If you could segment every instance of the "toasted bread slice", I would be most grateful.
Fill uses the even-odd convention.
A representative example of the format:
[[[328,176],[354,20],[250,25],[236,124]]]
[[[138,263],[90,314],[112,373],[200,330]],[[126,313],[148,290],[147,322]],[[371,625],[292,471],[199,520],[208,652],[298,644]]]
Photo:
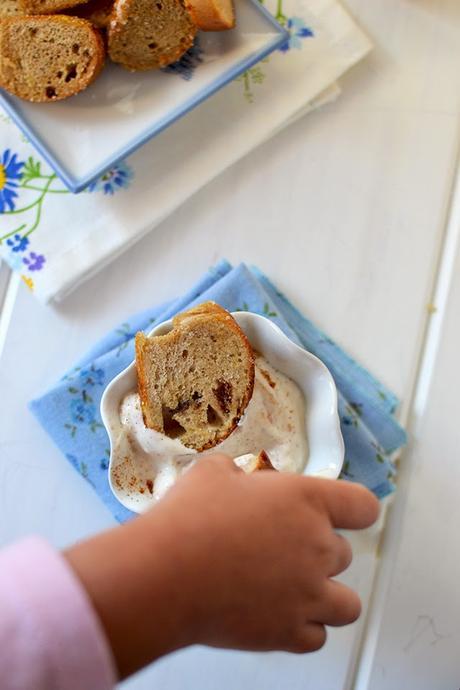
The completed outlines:
[[[147,337],[142,333],[136,334],[136,359],[139,392],[145,426],[180,440],[186,446],[201,451],[214,446],[228,436],[236,426],[252,395],[254,382],[254,356],[248,340],[232,316],[218,305],[207,303],[173,318],[173,329],[166,335]]]
[[[20,3],[20,0],[0,0],[0,18],[11,16],[16,16],[25,14]]]
[[[88,0],[19,0],[19,3],[24,13],[28,15],[36,15],[53,14],[72,7],[88,2]]]
[[[230,313],[215,302],[209,301],[200,304],[195,307],[191,308],[185,312],[178,314],[175,318],[175,325],[184,324],[187,320],[197,316],[210,315],[227,315]]]
[[[233,0],[184,0],[185,5],[197,27],[203,31],[221,31],[234,28],[235,24],[235,14]]]
[[[274,466],[273,466],[267,453],[262,449],[258,455],[248,454],[241,456],[235,460],[236,464],[247,474],[251,474],[257,471],[270,469],[271,470],[275,470]]]
[[[86,19],[99,29],[104,29],[108,28],[113,10],[114,0],[88,0],[88,1],[69,10],[65,13],[75,16]]]
[[[63,99],[82,91],[96,78],[104,63],[104,45],[99,32],[86,20],[65,16],[46,16],[9,17],[0,21],[0,86],[15,95],[26,100],[37,102],[49,102]]]
[[[180,0],[120,0],[115,0],[113,14],[108,31],[108,48],[110,59],[130,70],[147,70],[163,67],[176,61],[192,46],[197,29],[190,16]]]

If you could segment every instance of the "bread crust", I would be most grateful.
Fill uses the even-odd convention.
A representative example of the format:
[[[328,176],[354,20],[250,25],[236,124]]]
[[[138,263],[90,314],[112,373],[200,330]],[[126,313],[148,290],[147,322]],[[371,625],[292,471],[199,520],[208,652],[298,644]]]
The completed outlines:
[[[36,0],[19,0],[19,4],[25,15],[39,15],[52,14],[87,3],[90,0],[43,0],[39,2]]]
[[[113,10],[113,0],[89,0],[83,4],[75,6],[74,8],[67,11],[67,14],[83,18],[91,22],[95,26],[100,29],[107,29],[110,23]]]
[[[174,317],[172,330],[167,334],[149,338],[142,333],[136,334],[135,343],[138,389],[145,426],[165,434],[164,410],[165,400],[172,387],[176,392],[174,399],[179,401],[179,405],[170,411],[174,423],[183,424],[185,415],[186,425],[193,426],[194,412],[196,408],[196,418],[204,412],[204,406],[210,402],[220,404],[218,423],[208,420],[209,424],[199,428],[197,435],[201,443],[195,442],[193,429],[187,428],[184,444],[194,448],[199,452],[212,448],[229,436],[236,427],[252,396],[254,385],[255,368],[253,351],[247,337],[230,314],[216,303],[206,303]],[[188,385],[187,374],[180,374],[180,363],[170,361],[175,368],[169,370],[169,378],[177,376],[177,380],[164,382],[164,377],[153,382],[149,371],[152,367],[152,352],[155,351],[160,359],[173,358],[185,342],[196,343],[197,351],[192,353],[194,372],[197,363],[206,366],[205,356],[200,349],[200,337],[202,333],[223,339],[225,332],[233,350],[238,347],[238,361],[230,365],[225,341],[214,348],[215,361],[210,364],[216,375],[222,360],[222,371],[229,373],[229,366],[238,378],[233,384],[223,380],[211,381],[207,380],[194,404],[183,392]],[[237,395],[233,397],[234,383],[239,385]],[[199,384],[203,384],[204,374],[200,372],[199,379]],[[152,390],[152,386],[160,389],[158,393]],[[197,367],[202,372],[202,366]],[[194,380],[193,387],[198,382]]]
[[[92,83],[103,68],[105,57],[105,47],[100,33],[89,21],[75,17],[64,15],[33,15],[31,16],[17,16],[5,18],[0,21],[0,86],[9,92],[25,100],[33,102],[47,102],[63,100],[82,91]],[[32,29],[36,29],[41,24],[49,26],[55,25],[56,30],[75,28],[84,29],[94,51],[94,55],[83,77],[75,78],[68,84],[59,83],[59,91],[54,89],[55,94],[51,96],[46,95],[48,83],[40,84],[39,78],[33,83],[33,89],[30,89],[29,82],[22,75],[23,66],[16,65],[12,56],[8,55],[4,45],[4,40],[10,27],[19,26],[28,26]],[[42,70],[41,77],[46,80],[46,75]],[[74,40],[69,30],[69,41]],[[36,93],[40,88],[40,96]],[[55,69],[60,69],[58,64]]]
[[[148,428],[155,428],[152,426],[153,422],[149,415],[148,394],[147,382],[148,380],[148,374],[145,367],[146,361],[144,357],[144,350],[147,338],[143,332],[137,332],[135,336],[135,359],[137,374],[137,379],[138,391],[141,404],[141,409],[145,426]]]
[[[236,23],[234,10],[230,21],[226,18],[214,0],[185,0],[185,6],[189,12],[194,22],[199,29],[203,31],[224,31],[234,28]]]
[[[265,450],[262,449],[257,457],[257,465],[255,466],[254,471],[265,470],[274,470],[276,471],[274,467],[271,462],[269,457]]]
[[[230,313],[222,307],[216,303],[212,301],[208,301],[191,308],[185,312],[176,315],[173,319],[173,326],[175,327],[181,323],[186,319],[197,316],[213,314],[226,315]]]
[[[271,470],[276,471],[276,468],[272,464],[268,455],[265,450],[262,449],[257,455],[250,453],[245,454],[234,459],[234,461],[237,466],[248,475],[263,470]]]

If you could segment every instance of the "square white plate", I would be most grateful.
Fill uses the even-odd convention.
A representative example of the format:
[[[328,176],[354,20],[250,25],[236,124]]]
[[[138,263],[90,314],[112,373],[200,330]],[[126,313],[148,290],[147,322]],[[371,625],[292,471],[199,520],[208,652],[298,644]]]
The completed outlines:
[[[180,62],[163,70],[133,73],[113,64],[107,64],[99,78],[84,92],[67,100],[50,104],[37,104],[25,102],[0,90],[0,103],[72,192],[81,191],[119,160],[125,157],[277,48],[287,40],[288,34],[257,0],[238,0],[236,4],[236,28],[227,32],[199,33],[195,45]]]

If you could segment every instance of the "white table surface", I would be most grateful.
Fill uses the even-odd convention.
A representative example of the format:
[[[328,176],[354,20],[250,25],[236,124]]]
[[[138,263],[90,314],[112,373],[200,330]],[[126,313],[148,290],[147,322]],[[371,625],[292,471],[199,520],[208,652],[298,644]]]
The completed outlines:
[[[26,409],[27,401],[53,383],[95,339],[134,311],[181,292],[209,265],[222,256],[259,264],[301,309],[401,396],[403,419],[414,419],[414,445],[403,461],[401,487],[384,533],[382,559],[377,558],[378,529],[352,537],[356,558],[345,579],[359,590],[370,617],[346,629],[331,631],[328,645],[319,653],[302,657],[283,654],[260,655],[193,649],[165,659],[126,684],[130,689],[195,690],[297,690],[363,690],[457,688],[460,684],[457,660],[460,634],[460,605],[457,587],[460,558],[455,550],[456,524],[460,518],[455,492],[460,472],[456,388],[460,278],[448,268],[456,248],[457,208],[451,206],[459,149],[460,6],[457,0],[348,0],[350,8],[378,46],[372,56],[343,79],[343,95],[336,103],[299,121],[218,178],[127,253],[55,308],[41,306],[13,279],[6,290],[0,278],[0,294],[7,297],[0,323],[0,389],[4,395],[0,420],[0,544],[35,530],[61,546],[112,524],[112,518],[86,484],[63,459]],[[443,304],[431,319],[427,307],[439,274],[441,303],[452,281],[454,288],[444,321]],[[424,385],[433,380],[428,398]]]

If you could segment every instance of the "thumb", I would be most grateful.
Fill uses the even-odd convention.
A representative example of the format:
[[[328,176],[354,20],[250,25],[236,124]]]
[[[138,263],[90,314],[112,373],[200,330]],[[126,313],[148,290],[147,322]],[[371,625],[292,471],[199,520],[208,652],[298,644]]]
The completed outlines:
[[[197,461],[201,465],[206,464],[207,468],[211,469],[218,469],[226,473],[233,472],[240,472],[242,471],[235,463],[234,459],[227,455],[222,453],[214,453],[201,458]]]

